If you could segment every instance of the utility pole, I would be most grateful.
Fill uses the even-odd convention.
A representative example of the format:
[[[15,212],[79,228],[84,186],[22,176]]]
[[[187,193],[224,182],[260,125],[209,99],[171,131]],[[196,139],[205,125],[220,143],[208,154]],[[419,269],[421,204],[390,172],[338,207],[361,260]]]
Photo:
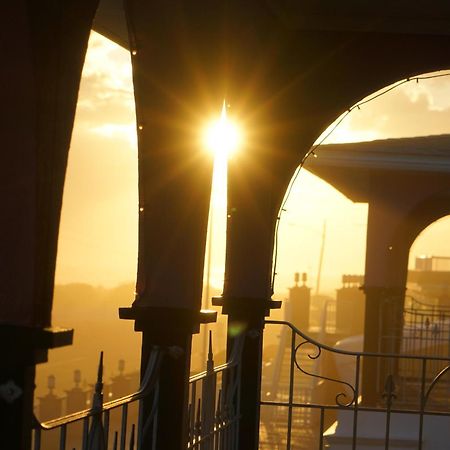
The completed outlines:
[[[326,236],[326,220],[324,220],[323,225],[322,237],[320,254],[319,261],[318,271],[316,288],[315,295],[319,295],[320,287],[321,276],[323,261],[324,252]]]

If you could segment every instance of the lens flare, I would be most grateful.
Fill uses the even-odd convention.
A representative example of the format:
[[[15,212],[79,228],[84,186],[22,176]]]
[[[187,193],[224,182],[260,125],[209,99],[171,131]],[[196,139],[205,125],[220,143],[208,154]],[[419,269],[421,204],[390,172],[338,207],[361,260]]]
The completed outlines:
[[[206,148],[217,156],[227,158],[236,152],[241,143],[242,138],[241,136],[241,132],[237,124],[227,118],[227,108],[224,101],[220,119],[214,121],[206,127],[204,135],[204,143]]]

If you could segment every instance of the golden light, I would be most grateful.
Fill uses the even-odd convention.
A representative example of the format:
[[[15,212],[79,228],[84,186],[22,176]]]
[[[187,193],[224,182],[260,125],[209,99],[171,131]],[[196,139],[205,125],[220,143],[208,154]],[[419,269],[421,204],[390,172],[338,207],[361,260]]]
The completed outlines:
[[[222,109],[221,117],[211,123],[205,128],[204,135],[204,143],[207,149],[212,152],[215,156],[220,157],[228,158],[237,151],[242,141],[242,134],[238,125],[227,117],[227,108],[224,101]]]

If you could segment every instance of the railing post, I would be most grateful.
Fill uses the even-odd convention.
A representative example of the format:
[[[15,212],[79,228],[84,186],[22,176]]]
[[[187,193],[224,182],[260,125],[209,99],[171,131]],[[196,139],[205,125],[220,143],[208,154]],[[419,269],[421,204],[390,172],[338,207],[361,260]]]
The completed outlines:
[[[0,390],[1,403],[0,408],[1,423],[0,430],[2,437],[2,442],[8,449],[15,450],[21,450],[28,449],[31,444],[31,435],[34,385],[35,368],[34,364],[25,364],[14,367],[1,367]]]
[[[58,329],[54,330],[50,328],[46,329],[8,325],[4,324],[0,328],[0,419],[0,441],[3,448],[10,450],[28,450],[31,446],[31,432],[33,424],[33,398],[35,383],[35,365],[47,361],[47,349],[72,344],[73,330]]]
[[[269,315],[270,309],[279,307],[282,303],[267,299],[260,299],[252,298],[242,299],[226,297],[213,298],[213,306],[223,306],[222,313],[229,315],[228,324],[227,357],[228,358],[237,338],[244,336],[241,365],[239,377],[240,389],[240,407],[241,417],[239,424],[238,450],[258,450],[259,440],[260,404],[263,334],[265,316]]]
[[[106,443],[108,437],[105,433],[102,420],[103,410],[103,350],[100,354],[97,377],[92,400],[92,411],[96,413],[92,417],[91,427],[89,433],[88,443],[89,450],[105,450],[107,446]]]
[[[212,332],[210,329],[209,334],[209,340],[208,357],[206,365],[206,378],[203,380],[202,387],[201,420],[203,429],[203,435],[206,436],[205,442],[201,445],[202,450],[213,450],[213,437],[215,417],[216,397],[216,386],[217,382],[216,375],[214,372],[214,363],[212,345]]]
[[[142,332],[141,378],[144,374],[149,357],[154,346],[159,346],[166,349],[166,354],[161,363],[159,381],[159,400],[157,405],[155,429],[147,429],[141,437],[142,443],[142,450],[159,449],[170,450],[186,450],[188,439],[188,405],[189,383],[192,334],[199,332],[200,323],[215,321],[215,314],[205,314],[193,311],[167,308],[137,307],[130,308],[120,308],[120,318],[135,320],[135,330]],[[143,416],[142,421],[145,430],[146,418],[150,415],[153,405],[153,396],[143,398],[142,412]]]

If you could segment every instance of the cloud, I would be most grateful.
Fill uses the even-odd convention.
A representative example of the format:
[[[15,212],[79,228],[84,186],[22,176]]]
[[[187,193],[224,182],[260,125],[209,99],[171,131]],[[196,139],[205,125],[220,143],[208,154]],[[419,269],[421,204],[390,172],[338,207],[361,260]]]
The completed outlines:
[[[89,42],[80,88],[76,119],[79,130],[86,131],[99,130],[102,134],[102,125],[116,125],[118,130],[133,126],[135,122],[135,111],[132,80],[131,62],[128,52],[95,32],[92,32]]]
[[[418,83],[412,81],[395,89],[384,95],[364,105],[359,109],[354,109],[334,131],[326,143],[339,142],[352,142],[368,140],[444,134],[450,133],[450,77],[423,80]]]
[[[107,123],[91,128],[91,132],[98,134],[107,138],[114,139],[118,139],[126,141],[134,148],[137,148],[137,139],[136,128],[133,123],[128,124]]]
[[[425,80],[421,80],[417,83],[413,81],[402,86],[401,89],[414,103],[422,95],[426,96],[428,100],[428,109],[431,111],[443,111],[450,108],[450,76],[443,77]],[[444,71],[442,72],[436,72],[435,75],[450,73],[449,71]]]

